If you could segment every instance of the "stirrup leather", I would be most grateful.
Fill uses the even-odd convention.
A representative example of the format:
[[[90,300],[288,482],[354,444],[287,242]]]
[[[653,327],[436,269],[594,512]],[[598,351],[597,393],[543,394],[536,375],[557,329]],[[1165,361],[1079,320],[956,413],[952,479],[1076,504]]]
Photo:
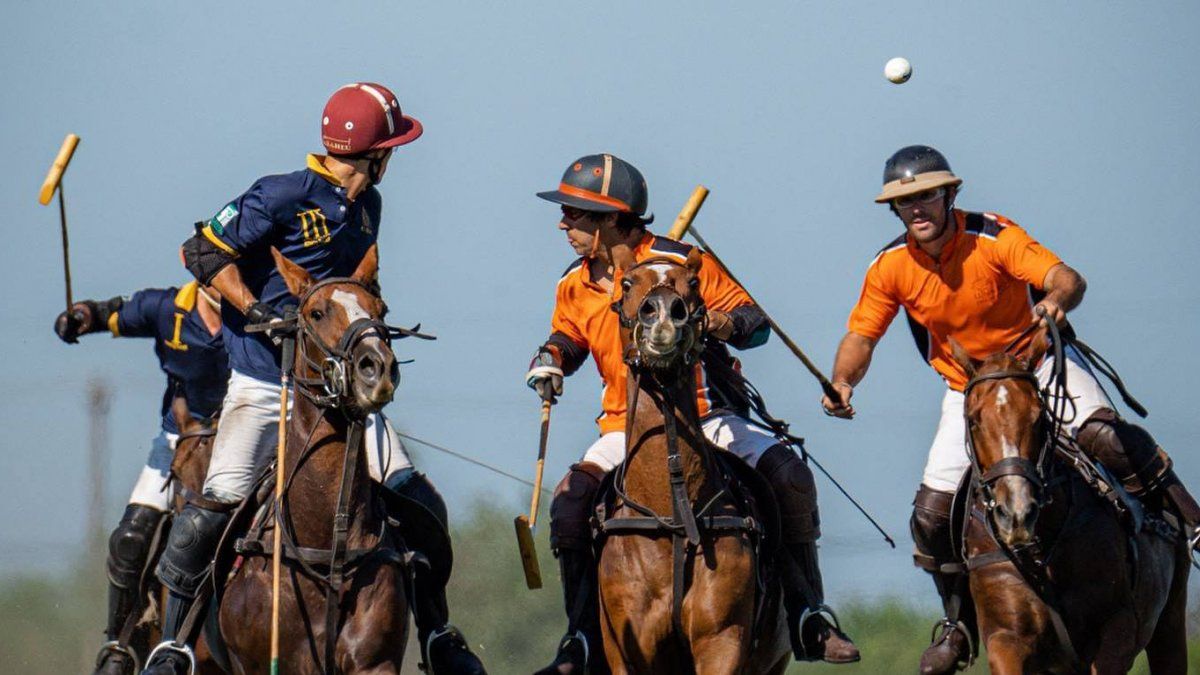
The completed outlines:
[[[151,652],[147,659],[147,665],[151,664],[157,654],[161,651],[172,651],[184,654],[188,660],[188,671],[189,675],[194,674],[196,670],[196,662],[194,653],[192,648],[185,644],[179,644],[172,641],[165,641],[156,646]]]
[[[141,670],[141,663],[136,653],[132,648],[122,645],[118,640],[113,640],[102,644],[96,660],[96,668],[99,668],[103,663],[106,655],[110,653],[114,653],[123,655],[131,659],[134,667],[133,672],[140,674]]]
[[[943,618],[934,625],[931,632],[930,647],[935,646],[944,640],[948,640],[953,631],[961,633],[967,642],[968,650],[967,660],[965,662],[960,659],[957,664],[960,669],[970,668],[974,663],[976,655],[976,647],[968,627],[961,621],[952,621],[948,618]]]
[[[805,659],[813,659],[818,657],[818,655],[808,654],[808,647],[805,643],[803,638],[805,625],[812,619],[817,618],[821,618],[837,632],[841,632],[840,622],[835,612],[828,605],[822,604],[815,608],[805,608],[800,617],[797,623],[797,631],[799,638],[799,646]]]

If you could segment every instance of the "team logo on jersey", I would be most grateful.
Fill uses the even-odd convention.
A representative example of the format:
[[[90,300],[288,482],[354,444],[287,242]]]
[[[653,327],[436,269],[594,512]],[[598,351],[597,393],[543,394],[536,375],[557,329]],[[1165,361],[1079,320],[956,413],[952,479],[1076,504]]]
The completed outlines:
[[[318,208],[304,211],[297,214],[300,220],[304,248],[328,243],[331,239],[330,231],[325,214]]]
[[[224,228],[238,215],[238,211],[232,202],[223,208],[219,213],[210,220],[209,224],[214,232],[219,235],[224,234]]]

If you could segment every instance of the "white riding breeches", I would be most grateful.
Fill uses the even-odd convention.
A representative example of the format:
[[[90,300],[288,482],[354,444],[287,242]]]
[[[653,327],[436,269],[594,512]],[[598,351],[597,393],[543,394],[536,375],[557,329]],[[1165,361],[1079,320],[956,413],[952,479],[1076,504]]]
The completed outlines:
[[[277,450],[281,384],[262,381],[234,370],[231,374],[220,417],[211,460],[203,490],[205,494],[220,501],[231,502],[239,501],[246,496],[261,468],[270,462]],[[364,433],[364,442],[370,474],[373,479],[382,481],[412,466],[402,442],[391,424],[381,412],[367,417]]]
[[[136,481],[129,500],[129,504],[139,504],[163,511],[169,510],[173,491],[169,480],[169,476],[178,435],[163,431],[151,441],[151,449],[146,464],[141,471]]]
[[[705,435],[713,444],[738,456],[753,467],[765,451],[780,442],[768,432],[735,415],[712,415],[702,422],[702,429]],[[606,472],[613,470],[624,460],[626,451],[625,432],[616,431],[603,434],[586,451],[581,461],[597,464]]]
[[[963,475],[970,466],[966,445],[966,429],[964,415],[964,393],[948,388],[943,400],[941,417],[924,471],[922,483],[935,490],[949,492],[956,490]],[[1074,415],[1070,403],[1066,405],[1066,420],[1063,427],[1073,435],[1077,434],[1083,423],[1097,411],[1113,407],[1086,361],[1073,347],[1068,347],[1065,353],[1068,395],[1074,402]],[[1048,355],[1035,372],[1042,389],[1046,387],[1052,375],[1054,358]],[[1053,410],[1056,406],[1057,399],[1051,395],[1048,402]]]

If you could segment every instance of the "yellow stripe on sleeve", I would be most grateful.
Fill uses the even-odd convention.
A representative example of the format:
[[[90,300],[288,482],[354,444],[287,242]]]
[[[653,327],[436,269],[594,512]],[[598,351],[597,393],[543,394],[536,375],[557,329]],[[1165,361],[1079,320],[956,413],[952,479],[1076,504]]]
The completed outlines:
[[[203,227],[202,232],[206,239],[207,239],[223,251],[228,254],[234,257],[238,257],[239,253],[223,241],[213,232],[210,225]]]
[[[114,337],[120,337],[119,322],[119,312],[112,312],[109,316],[107,323],[108,328]]]

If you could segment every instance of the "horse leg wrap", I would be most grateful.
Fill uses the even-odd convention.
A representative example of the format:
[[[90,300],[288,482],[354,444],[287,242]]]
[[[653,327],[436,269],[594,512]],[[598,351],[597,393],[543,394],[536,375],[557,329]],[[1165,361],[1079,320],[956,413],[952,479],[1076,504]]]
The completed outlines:
[[[110,640],[117,639],[130,613],[137,610],[141,599],[139,595],[147,562],[153,553],[150,549],[155,537],[156,531],[166,514],[158,509],[138,504],[129,504],[119,523],[110,536],[107,569],[110,584],[106,633]]]
[[[174,520],[165,550],[157,566],[157,574],[161,582],[176,594],[185,598],[193,598],[198,587],[208,571],[220,539],[231,516],[230,511],[216,511],[188,502]]]
[[[601,466],[588,462],[581,462],[573,465],[556,488],[550,510],[550,541],[552,549],[591,549],[593,539],[591,522],[592,510],[600,483],[605,474]]]

